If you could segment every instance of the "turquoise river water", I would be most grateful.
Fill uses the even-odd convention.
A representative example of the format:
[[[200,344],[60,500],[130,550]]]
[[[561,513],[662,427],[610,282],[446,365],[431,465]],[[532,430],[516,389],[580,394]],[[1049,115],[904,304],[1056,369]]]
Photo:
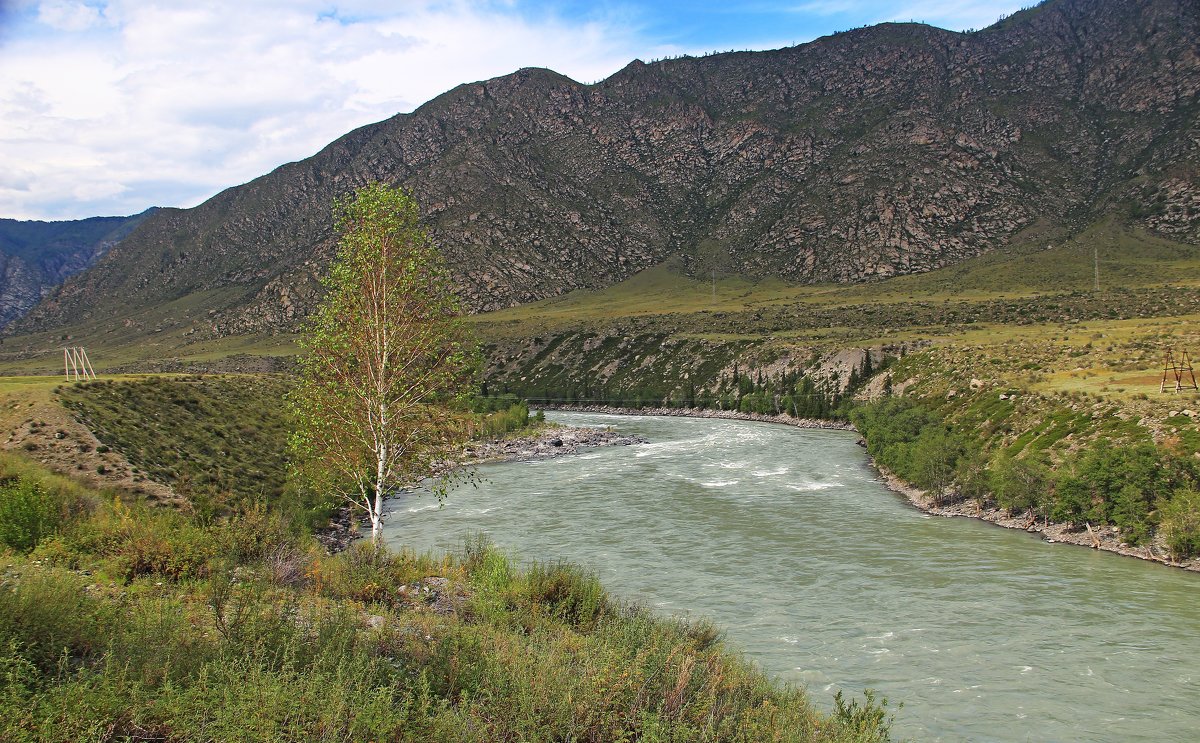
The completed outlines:
[[[387,540],[419,550],[457,548],[468,532],[482,532],[519,559],[565,559],[592,567],[613,594],[677,615],[710,618],[726,631],[728,643],[780,679],[807,687],[815,702],[829,708],[834,691],[873,688],[901,708],[893,731],[896,738],[954,741],[1200,741],[1200,575],[1081,548],[1045,543],[1027,534],[970,520],[931,517],[916,511],[882,485],[850,432],[804,430],[773,424],[701,419],[553,413],[547,417],[571,425],[608,426],[650,438],[651,444],[597,449],[541,462],[488,465],[478,470],[485,483],[457,488],[440,510],[432,496],[407,495],[391,501]]]

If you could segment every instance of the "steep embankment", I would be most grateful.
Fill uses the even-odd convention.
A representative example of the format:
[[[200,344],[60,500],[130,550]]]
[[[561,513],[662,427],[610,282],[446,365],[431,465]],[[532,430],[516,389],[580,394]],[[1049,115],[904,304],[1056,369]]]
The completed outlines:
[[[548,70],[527,69],[494,80],[462,85],[410,113],[351,132],[316,155],[218,195],[192,210],[160,210],[87,274],[72,280],[17,327],[21,333],[85,324],[95,338],[128,329],[188,333],[197,337],[290,329],[312,307],[332,244],[329,210],[334,198],[373,178],[402,184],[416,193],[427,224],[450,259],[471,308],[485,310],[612,284],[677,254],[690,274],[772,276],[795,282],[852,282],[926,271],[1021,241],[1028,227],[1043,224],[1068,235],[1105,214],[1184,242],[1199,240],[1197,102],[1200,86],[1200,10],[1191,0],[1051,0],[977,33],[958,34],[916,24],[888,24],[842,33],[790,49],[633,63],[603,82],[584,86]]]

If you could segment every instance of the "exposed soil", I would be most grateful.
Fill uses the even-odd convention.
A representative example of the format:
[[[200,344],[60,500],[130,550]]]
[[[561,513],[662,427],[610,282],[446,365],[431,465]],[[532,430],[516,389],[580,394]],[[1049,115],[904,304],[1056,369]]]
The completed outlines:
[[[15,451],[39,462],[57,473],[75,478],[91,488],[114,490],[143,498],[152,503],[180,507],[188,502],[166,485],[154,481],[137,471],[122,454],[103,445],[88,428],[76,420],[69,411],[47,396],[46,400],[38,393],[6,396],[0,403],[0,448]]]

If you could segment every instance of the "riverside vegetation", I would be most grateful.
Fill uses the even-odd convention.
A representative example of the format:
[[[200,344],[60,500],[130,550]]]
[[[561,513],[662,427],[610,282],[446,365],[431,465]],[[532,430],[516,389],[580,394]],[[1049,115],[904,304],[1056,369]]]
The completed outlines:
[[[15,453],[0,455],[0,733],[3,740],[362,740],[723,740],[886,741],[890,715],[878,701],[837,699],[832,717],[815,710],[802,691],[779,686],[723,646],[719,631],[709,624],[663,618],[610,597],[591,573],[571,565],[535,563],[523,569],[479,538],[452,555],[393,553],[359,546],[328,556],[309,532],[334,506],[292,490],[283,457],[288,413],[277,402],[288,381],[270,377],[228,376],[107,380],[60,386],[55,395],[95,429],[105,446],[130,454],[142,471],[177,486],[193,505],[180,509],[150,507],[119,493],[86,488]],[[535,422],[522,402],[494,394],[475,401],[468,415],[488,437]]]
[[[393,553],[362,545],[328,557],[304,531],[261,503],[228,518],[202,522],[177,511],[126,503],[41,470],[16,456],[3,455],[0,466],[0,737],[7,741],[146,740],[579,740],[878,741],[887,739],[887,710],[868,696],[864,703],[837,698],[832,717],[815,711],[802,691],[780,687],[723,647],[719,632],[708,623],[662,618],[612,599],[590,573],[570,565],[536,563],[523,570],[481,539],[471,539],[456,555]]]

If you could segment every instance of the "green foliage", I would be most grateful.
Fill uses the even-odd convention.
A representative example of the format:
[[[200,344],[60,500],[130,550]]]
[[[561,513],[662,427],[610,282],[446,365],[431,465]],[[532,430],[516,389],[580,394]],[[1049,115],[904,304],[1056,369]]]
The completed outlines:
[[[468,433],[455,422],[447,403],[469,399],[478,354],[461,318],[459,303],[440,255],[420,225],[417,204],[401,189],[375,183],[362,188],[335,203],[334,211],[340,238],[338,253],[323,284],[328,292],[308,321],[302,339],[301,382],[290,398],[297,428],[290,441],[300,474],[319,491],[333,492],[368,513],[376,538],[380,533],[383,494],[431,475],[436,462],[451,458]]]
[[[534,563],[527,575],[529,598],[536,604],[547,607],[550,615],[574,628],[592,628],[608,609],[609,601],[606,593],[595,574],[583,571],[573,565],[560,562],[548,565]]]
[[[1156,503],[1168,501],[1177,489],[1193,487],[1197,481],[1196,465],[1189,459],[1176,456],[1148,442],[1129,446],[1111,446],[1101,440],[1091,447],[1069,466],[1061,469],[1055,490],[1054,517],[1066,521],[1114,524],[1121,529],[1123,540],[1136,544],[1147,540],[1152,535],[1153,513]]]
[[[530,416],[528,406],[521,401],[505,409],[488,413],[483,416],[480,427],[480,433],[485,437],[498,438],[509,432],[521,430],[529,426],[530,422]]]
[[[864,695],[864,700],[861,704],[857,699],[846,700],[841,691],[836,692],[834,699],[834,718],[845,730],[853,735],[855,740],[864,743],[886,743],[889,739],[889,731],[894,718],[888,711],[888,699],[882,699],[876,704],[874,691],[867,689]]]
[[[1192,457],[1181,456],[1147,441],[1116,445],[1101,438],[1080,449],[1054,452],[1058,459],[1051,459],[1052,448],[1039,442],[1059,439],[1080,424],[1080,415],[1052,411],[1042,417],[1039,424],[1016,437],[1010,446],[999,446],[997,435],[989,440],[995,449],[990,453],[978,448],[964,435],[945,423],[942,414],[932,403],[914,398],[886,398],[854,409],[852,418],[876,461],[905,480],[931,491],[937,501],[940,490],[954,488],[959,496],[981,500],[993,499],[1002,508],[1040,518],[1081,525],[1086,523],[1118,526],[1122,540],[1135,545],[1152,539],[1156,527],[1170,512],[1180,554],[1189,549],[1188,500],[1176,506],[1172,494],[1193,492],[1200,481],[1200,468]],[[1011,413],[1012,403],[989,396],[981,402],[969,401],[952,412],[974,427],[986,428]]]
[[[221,544],[213,538],[213,534],[179,512],[166,510],[152,510],[144,506],[125,506],[118,501],[91,519],[77,524],[64,535],[64,541],[74,551],[104,557],[107,571],[127,581],[147,576],[176,581],[205,577],[209,573],[211,561],[221,554]]]
[[[396,740],[453,741],[533,740],[692,741],[885,741],[890,720],[870,694],[862,704],[839,697],[832,718],[813,711],[803,691],[775,684],[751,665],[724,650],[719,633],[708,623],[659,618],[644,610],[613,604],[593,574],[559,562],[520,569],[482,538],[474,538],[459,555],[417,555],[361,545],[328,557],[259,508],[232,522],[201,524],[161,510],[134,511],[114,503],[81,516],[53,540],[55,560],[44,543],[31,557],[7,556],[0,572],[0,739],[7,741],[140,740]],[[141,552],[136,531],[178,550],[198,541],[213,544],[183,581],[161,571],[129,574],[123,556]],[[276,558],[286,552],[298,564],[300,579],[279,582]]]
[[[38,482],[23,478],[0,482],[0,544],[25,552],[32,550],[40,541],[56,531],[61,519],[61,505]]]
[[[886,397],[874,403],[856,407],[851,413],[851,420],[867,441],[868,451],[875,461],[905,480],[930,491],[936,501],[941,501],[946,490],[954,483],[963,463],[977,455],[965,438],[947,427],[934,410],[910,398]]]
[[[992,492],[1000,506],[1014,512],[1018,511],[1043,512],[1050,501],[1049,486],[1051,477],[1049,467],[1042,461],[1031,458],[1016,458],[1002,451],[993,462],[989,481]]]
[[[1182,559],[1200,555],[1200,492],[1194,489],[1182,489],[1176,491],[1171,497],[1162,499],[1158,505],[1159,532],[1174,559]]]

